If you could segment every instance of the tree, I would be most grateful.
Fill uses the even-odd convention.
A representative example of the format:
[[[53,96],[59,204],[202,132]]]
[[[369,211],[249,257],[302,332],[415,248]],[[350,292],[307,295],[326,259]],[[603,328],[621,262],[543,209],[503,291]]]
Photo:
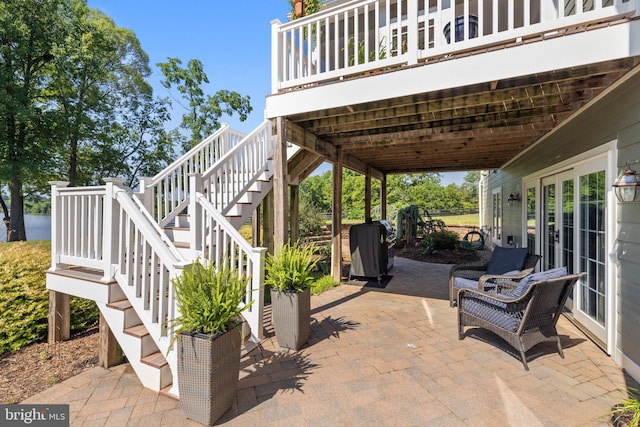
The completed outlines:
[[[164,106],[154,104],[151,87],[145,79],[151,74],[147,56],[133,32],[115,25],[111,18],[100,11],[88,8],[84,2],[74,1],[65,42],[53,50],[55,71],[52,76],[53,95],[58,107],[58,135],[63,145],[62,155],[67,165],[67,178],[71,186],[97,184],[104,176],[118,176],[127,169],[130,158],[135,155],[142,146],[142,141],[138,137],[140,112],[153,115],[147,124],[154,123],[161,129],[163,122],[155,123]],[[110,170],[113,174],[94,176],[98,173]],[[122,139],[122,133],[126,133],[133,139]],[[132,132],[124,132],[123,126],[132,128]],[[79,171],[80,163],[84,166],[85,171]],[[170,119],[165,112],[164,121]]]
[[[50,168],[52,157],[49,152],[55,151],[56,140],[51,138],[55,128],[50,100],[50,80],[52,64],[55,58],[53,52],[65,39],[67,29],[65,25],[71,12],[70,1],[62,0],[36,1],[24,0],[10,0],[0,3],[0,181],[8,183],[11,201],[10,214],[7,229],[7,241],[25,240],[23,183],[41,171]]]
[[[220,126],[219,119],[223,114],[232,115],[237,112],[241,121],[245,120],[252,109],[249,96],[242,96],[235,91],[219,90],[213,95],[205,95],[202,84],[210,83],[200,60],[194,59],[189,60],[186,68],[181,67],[182,61],[177,58],[168,58],[167,63],[157,63],[165,78],[161,82],[168,90],[175,86],[183,99],[187,101],[187,106],[176,100],[187,111],[182,117],[181,128],[191,133],[191,139],[183,141],[183,150],[186,151],[214,132]]]

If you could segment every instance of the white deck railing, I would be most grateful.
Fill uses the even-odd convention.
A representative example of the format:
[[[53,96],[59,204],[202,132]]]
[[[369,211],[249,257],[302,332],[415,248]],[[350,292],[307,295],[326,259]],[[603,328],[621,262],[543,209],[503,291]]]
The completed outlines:
[[[202,188],[215,209],[224,215],[228,213],[229,209],[234,206],[267,169],[268,161],[272,154],[273,147],[272,140],[272,126],[270,120],[266,120],[222,157],[218,162],[202,173]]]
[[[263,288],[266,248],[253,248],[215,207],[210,202],[206,196],[199,191],[194,191],[191,195],[190,215],[192,228],[195,232],[195,241],[191,242],[197,252],[217,266],[226,265],[237,272],[241,277],[250,278],[248,282],[245,304],[254,303],[242,314],[251,328],[251,338],[253,342],[258,342],[262,337],[262,329],[264,292]],[[193,188],[200,190],[201,177],[197,174],[191,176]]]
[[[188,175],[192,173],[203,173],[240,142],[244,138],[244,134],[234,131],[227,124],[223,124],[220,129],[187,152],[164,170],[153,178],[140,178],[140,195],[145,206],[161,227],[165,226],[187,207],[189,198],[189,192],[187,186],[189,181]]]
[[[608,21],[637,14],[637,0],[373,0],[356,0],[282,25],[278,20],[272,21],[272,93],[289,88],[338,80],[346,76],[382,69],[416,64],[463,50],[468,50],[516,41],[529,37],[557,32],[567,28]],[[456,8],[453,14],[451,4]]]

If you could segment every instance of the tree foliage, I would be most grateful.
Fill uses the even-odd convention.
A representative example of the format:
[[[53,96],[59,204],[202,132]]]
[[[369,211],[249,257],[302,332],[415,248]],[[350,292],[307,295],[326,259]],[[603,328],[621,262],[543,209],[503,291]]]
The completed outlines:
[[[117,26],[104,12],[89,8],[85,0],[7,0],[0,3],[0,208],[4,210],[9,240],[27,240],[24,225],[25,194],[36,201],[49,191],[48,180],[67,180],[72,185],[100,185],[104,177],[124,177],[128,186],[136,186],[138,177],[155,175],[174,159],[176,143],[186,141],[185,146],[198,142],[214,131],[222,115],[237,113],[243,121],[251,110],[249,99],[229,90],[220,90],[213,95],[205,95],[202,85],[209,82],[201,62],[195,59],[189,61],[187,68],[182,68],[180,60],[171,57],[167,64],[159,64],[166,78],[164,86],[177,88],[188,107],[180,128],[189,132],[191,138],[185,138],[179,129],[165,130],[171,118],[171,101],[155,97],[148,81],[151,71],[148,58],[134,32]],[[6,186],[9,195],[3,198]]]
[[[161,83],[168,89],[175,87],[186,104],[182,104],[176,99],[186,111],[182,117],[181,128],[191,133],[191,139],[183,141],[183,150],[186,151],[214,132],[220,126],[219,119],[223,114],[232,115],[237,112],[241,121],[245,120],[252,109],[249,96],[243,96],[234,91],[224,90],[219,90],[213,95],[206,95],[202,87],[203,83],[210,83],[204,69],[202,62],[196,59],[191,59],[188,63],[186,68],[182,67],[182,61],[177,58],[168,58],[167,62],[157,64],[165,78]]]
[[[478,207],[477,190],[477,184],[480,173],[470,172],[465,177],[464,183],[459,186],[453,183],[443,187],[441,175],[435,173],[390,175],[387,179],[387,211],[401,209],[411,205],[416,205],[427,210],[474,208]],[[301,204],[313,206],[325,212],[330,212],[332,208],[332,172],[328,171],[321,175],[310,176],[300,184],[300,196]],[[365,176],[344,168],[343,177],[343,211],[347,219],[362,220],[364,215]],[[373,179],[372,184],[372,208],[379,204],[380,186],[379,181]]]

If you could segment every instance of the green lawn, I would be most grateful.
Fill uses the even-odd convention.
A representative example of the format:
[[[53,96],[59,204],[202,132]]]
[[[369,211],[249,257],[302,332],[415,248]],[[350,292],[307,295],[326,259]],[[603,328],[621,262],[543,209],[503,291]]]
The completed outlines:
[[[433,219],[440,219],[444,221],[446,225],[451,226],[478,226],[479,222],[479,214],[465,214],[467,215],[444,216],[440,217],[434,216]]]

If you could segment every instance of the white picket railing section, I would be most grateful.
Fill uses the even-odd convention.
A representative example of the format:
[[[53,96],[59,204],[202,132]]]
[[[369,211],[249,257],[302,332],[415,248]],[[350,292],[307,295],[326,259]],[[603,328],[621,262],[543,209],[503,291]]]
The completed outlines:
[[[210,202],[206,196],[200,192],[200,176],[194,175],[192,179],[192,188],[197,189],[191,195],[190,213],[191,217],[191,228],[196,230],[195,241],[190,242],[196,246],[196,251],[206,259],[213,262],[218,266],[225,265],[236,271],[240,277],[248,278],[246,304],[254,303],[242,313],[251,330],[251,340],[258,343],[262,336],[262,327],[264,292],[263,288],[266,248],[253,248],[228,221]]]
[[[223,214],[227,214],[230,208],[234,206],[239,200],[257,181],[268,168],[268,161],[272,154],[272,126],[270,120],[266,120],[253,131],[243,139],[242,143],[238,144],[228,152],[215,164],[202,174],[202,187],[207,195],[209,200],[217,211]]]
[[[223,124],[220,129],[187,152],[154,178],[140,178],[140,190],[143,203],[161,227],[165,226],[187,207],[189,199],[188,175],[192,173],[203,173],[208,169],[240,142],[244,138],[243,134],[231,129],[228,124]]]
[[[148,331],[163,354],[167,354],[171,338],[171,329],[167,327],[177,315],[173,299],[172,279],[191,263],[184,259],[148,214],[141,210],[141,204],[135,200],[129,189],[122,185],[123,179],[106,179],[106,186],[77,188],[66,188],[67,183],[52,183],[53,206],[52,238],[53,270],[60,268],[60,264],[69,264],[103,270],[103,280],[108,281],[115,278]],[[168,361],[174,374],[177,366],[175,355],[169,355]]]
[[[292,87],[336,80],[346,76],[374,70],[417,64],[422,61],[443,57],[457,51],[474,49],[516,41],[529,37],[557,32],[565,29],[637,14],[637,0],[508,0],[502,1],[450,0],[356,0],[283,24],[276,20],[272,22],[272,93]]]

